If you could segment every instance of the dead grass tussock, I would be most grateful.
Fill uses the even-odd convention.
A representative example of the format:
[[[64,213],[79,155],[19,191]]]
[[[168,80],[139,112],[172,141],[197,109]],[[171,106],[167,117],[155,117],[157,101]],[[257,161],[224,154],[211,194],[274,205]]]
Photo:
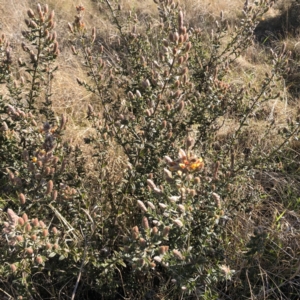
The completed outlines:
[[[253,207],[250,212],[240,212],[235,219],[228,222],[226,238],[229,242],[227,243],[226,252],[231,253],[228,257],[232,269],[235,269],[236,275],[231,285],[233,286],[238,285],[241,279],[243,282],[247,273],[249,277],[248,283],[250,285],[243,290],[244,294],[253,292],[251,299],[271,299],[273,295],[277,295],[285,292],[287,287],[297,292],[298,288],[296,279],[298,275],[300,266],[297,256],[300,250],[299,235],[300,237],[300,225],[299,216],[293,211],[287,209],[281,204],[268,199],[262,202],[260,200],[257,205]],[[246,254],[249,249],[247,246],[252,238],[265,232],[264,238],[256,242],[261,244],[257,252],[248,260]],[[266,285],[263,291],[257,289],[256,286]],[[244,249],[244,251],[236,251],[236,249]],[[282,282],[276,286],[275,282]]]
[[[198,15],[199,17],[208,15],[214,18],[219,17],[221,10],[224,14],[224,17],[230,19],[235,18],[240,11],[244,4],[244,0],[212,0],[214,1],[204,0],[205,1],[197,0],[198,1],[187,0],[182,3],[186,10],[188,16],[194,16]]]

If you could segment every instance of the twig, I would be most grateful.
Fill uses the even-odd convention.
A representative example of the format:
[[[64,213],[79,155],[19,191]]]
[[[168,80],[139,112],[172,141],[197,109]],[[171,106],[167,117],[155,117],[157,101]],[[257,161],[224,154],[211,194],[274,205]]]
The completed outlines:
[[[1,293],[2,292],[10,298],[8,299],[12,299],[14,298],[2,289],[0,288]]]
[[[84,236],[85,241],[85,245],[83,257],[79,273],[77,279],[72,295],[71,300],[74,300],[75,299],[75,295],[78,287],[78,285],[80,281],[82,273],[84,266],[86,255],[87,250],[87,246],[86,235],[83,234],[81,227],[80,226],[81,231]]]

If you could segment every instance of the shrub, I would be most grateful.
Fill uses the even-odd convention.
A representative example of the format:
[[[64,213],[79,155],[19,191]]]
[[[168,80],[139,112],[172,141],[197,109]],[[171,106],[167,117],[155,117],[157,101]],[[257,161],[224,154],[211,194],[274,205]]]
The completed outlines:
[[[74,22],[68,24],[70,49],[84,64],[88,78],[77,78],[77,83],[94,95],[93,102],[87,105],[87,118],[94,130],[92,134],[84,137],[85,145],[74,145],[63,136],[69,119],[64,115],[57,119],[52,107],[51,86],[56,69],[55,61],[60,52],[54,29],[54,13],[39,5],[36,11],[28,10],[27,31],[21,32],[29,44],[21,44],[28,59],[15,67],[8,42],[2,37],[0,50],[6,54],[0,69],[1,83],[5,84],[9,94],[0,98],[1,120],[1,184],[6,186],[4,195],[9,201],[3,224],[1,277],[5,279],[4,290],[15,297],[64,299],[69,297],[114,299],[118,296],[136,299],[153,299],[163,293],[170,299],[193,297],[218,297],[218,288],[235,276],[226,249],[226,232],[227,222],[253,205],[261,191],[251,182],[260,170],[276,169],[282,150],[300,132],[297,120],[290,121],[283,129],[272,119],[268,120],[261,134],[262,138],[252,145],[247,144],[248,127],[260,113],[264,104],[280,96],[280,86],[276,83],[286,70],[289,54],[284,46],[278,53],[272,50],[268,53],[272,70],[255,87],[229,83],[229,73],[235,61],[253,42],[253,33],[258,20],[273,3],[266,1],[254,2],[253,6],[246,1],[240,27],[231,29],[221,13],[211,34],[197,28],[189,28],[185,21],[184,10],[171,0],[156,1],[160,20],[149,18],[141,20],[132,12],[123,11],[120,5],[115,7],[108,1],[103,1],[117,30],[116,39],[109,44],[99,42],[96,28],[86,29],[82,5],[76,7],[77,13]],[[14,68],[24,68],[29,77],[19,83],[14,80]],[[277,134],[278,142],[265,151],[264,139]],[[228,134],[221,139],[219,134],[229,123]]]

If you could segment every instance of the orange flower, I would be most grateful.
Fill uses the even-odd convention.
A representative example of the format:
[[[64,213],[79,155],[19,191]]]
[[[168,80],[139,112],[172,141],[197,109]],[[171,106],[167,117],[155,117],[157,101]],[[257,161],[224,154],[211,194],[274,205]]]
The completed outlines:
[[[180,170],[184,171],[188,171],[191,172],[200,170],[204,167],[204,163],[202,158],[197,158],[189,154],[186,154],[184,150],[180,149],[179,153],[179,157],[175,162],[170,159],[167,160],[167,163],[171,172]]]
[[[199,159],[192,159],[190,163],[189,168],[192,171],[194,171],[202,169],[204,167],[204,163],[202,158],[197,158]]]

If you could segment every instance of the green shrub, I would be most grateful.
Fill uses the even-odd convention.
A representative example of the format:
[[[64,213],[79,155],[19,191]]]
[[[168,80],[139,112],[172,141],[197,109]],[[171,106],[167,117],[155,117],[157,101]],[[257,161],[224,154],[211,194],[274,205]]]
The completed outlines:
[[[132,12],[123,11],[120,5],[115,7],[108,1],[103,1],[117,30],[116,39],[111,45],[99,44],[95,28],[86,30],[83,13],[84,7],[78,6],[74,22],[68,24],[70,49],[83,62],[88,78],[77,78],[77,83],[93,94],[93,103],[87,105],[87,119],[95,131],[84,138],[85,144],[75,146],[63,136],[68,122],[67,116],[56,117],[52,107],[51,94],[52,79],[56,70],[55,60],[59,52],[54,25],[54,13],[38,5],[36,13],[28,9],[27,31],[21,32],[29,44],[21,44],[29,59],[15,67],[9,45],[2,37],[0,50],[6,55],[1,64],[0,77],[9,92],[7,96],[1,96],[0,103],[2,125],[0,138],[1,184],[5,189],[3,195],[8,201],[1,243],[1,276],[4,290],[13,297],[52,299],[116,299],[117,295],[132,299],[156,299],[163,293],[168,300],[198,297],[210,299],[218,296],[218,288],[235,276],[225,247],[228,240],[226,233],[227,222],[252,205],[260,192],[251,186],[252,180],[259,169],[272,169],[277,166],[281,151],[299,132],[299,122],[292,121],[283,129],[273,120],[267,121],[260,138],[254,145],[247,145],[245,139],[249,125],[267,102],[280,96],[280,86],[276,83],[285,71],[289,55],[284,47],[278,52],[269,52],[272,69],[255,87],[229,83],[228,75],[235,61],[253,42],[253,32],[258,20],[272,4],[267,1],[255,2],[252,6],[245,2],[240,28],[230,29],[222,13],[212,32],[207,34],[198,28],[187,28],[182,8],[171,0],[156,1],[160,20],[148,18],[141,20]],[[29,77],[20,83],[14,80],[14,68],[24,68]],[[278,142],[265,151],[263,140],[278,133]],[[220,132],[229,121],[231,125],[227,135],[221,141]]]

